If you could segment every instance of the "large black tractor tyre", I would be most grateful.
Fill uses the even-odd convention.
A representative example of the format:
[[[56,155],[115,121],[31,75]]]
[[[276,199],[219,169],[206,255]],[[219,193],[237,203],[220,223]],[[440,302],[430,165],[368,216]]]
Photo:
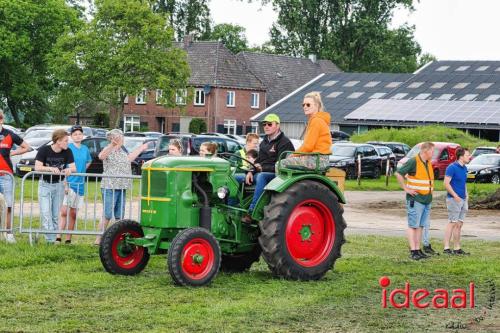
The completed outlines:
[[[251,267],[253,263],[258,261],[260,257],[262,251],[259,244],[256,244],[250,252],[241,254],[233,254],[231,255],[227,254],[223,254],[222,257],[221,267],[220,270],[225,272],[232,273],[237,273],[247,271]]]
[[[129,275],[135,275],[141,272],[146,266],[149,260],[149,256],[148,249],[143,247],[132,245],[125,242],[125,237],[130,236],[134,238],[142,238],[144,234],[140,224],[132,220],[120,220],[106,230],[102,237],[101,244],[99,250],[100,260],[107,272],[112,274]]]
[[[197,227],[183,230],[179,232],[172,242],[168,254],[168,270],[175,284],[185,286],[190,286],[197,287],[209,284],[215,277],[219,270],[221,262],[221,252],[219,244],[215,237],[209,231],[204,228]]]
[[[315,181],[305,180],[295,184],[282,193],[276,193],[272,195],[270,203],[265,207],[264,218],[260,223],[261,235],[258,239],[262,249],[262,255],[272,272],[276,276],[294,280],[317,280],[323,277],[328,270],[332,269],[337,258],[341,257],[341,247],[345,241],[344,236],[345,222],[342,216],[343,212],[336,195],[326,186]]]

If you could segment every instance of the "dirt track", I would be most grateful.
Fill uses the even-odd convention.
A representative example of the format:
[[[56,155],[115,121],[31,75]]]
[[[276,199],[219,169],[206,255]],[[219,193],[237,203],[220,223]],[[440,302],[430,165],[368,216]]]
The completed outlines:
[[[399,191],[345,191],[347,202],[344,215],[347,225],[346,234],[368,234],[405,236],[407,227],[406,212],[404,205],[404,193]],[[469,210],[462,232],[462,238],[467,239],[500,240],[500,210]],[[433,205],[431,212],[431,237],[439,240],[440,244],[443,238],[445,226],[448,222],[445,204],[445,192],[436,192],[434,196]]]

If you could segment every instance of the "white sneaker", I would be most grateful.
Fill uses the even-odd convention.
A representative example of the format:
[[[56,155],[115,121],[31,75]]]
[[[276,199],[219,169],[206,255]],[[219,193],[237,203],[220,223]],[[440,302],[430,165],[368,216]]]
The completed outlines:
[[[8,233],[5,235],[5,239],[7,243],[11,244],[15,244],[16,242],[16,240],[13,234],[12,233]]]

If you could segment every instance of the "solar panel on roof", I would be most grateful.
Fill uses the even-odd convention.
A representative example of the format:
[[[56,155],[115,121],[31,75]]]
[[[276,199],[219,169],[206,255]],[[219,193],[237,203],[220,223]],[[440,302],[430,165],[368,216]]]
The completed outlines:
[[[388,100],[372,99],[344,117],[347,120],[397,121],[418,122],[435,122],[458,123],[493,124],[497,125],[500,118],[500,103],[472,101],[449,101],[427,100]]]
[[[492,86],[494,83],[489,82],[487,83],[482,83],[477,86],[476,89],[486,89]]]

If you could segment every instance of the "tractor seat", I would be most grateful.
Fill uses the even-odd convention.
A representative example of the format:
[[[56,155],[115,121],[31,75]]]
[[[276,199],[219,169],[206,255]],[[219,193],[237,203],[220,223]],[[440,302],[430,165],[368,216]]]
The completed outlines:
[[[306,167],[302,165],[289,165],[287,166],[282,168],[282,170],[288,169],[296,171],[307,172],[314,172],[315,170],[316,169],[311,169]],[[324,168],[319,168],[318,171],[322,173],[326,173],[330,167],[331,166],[328,166]]]

